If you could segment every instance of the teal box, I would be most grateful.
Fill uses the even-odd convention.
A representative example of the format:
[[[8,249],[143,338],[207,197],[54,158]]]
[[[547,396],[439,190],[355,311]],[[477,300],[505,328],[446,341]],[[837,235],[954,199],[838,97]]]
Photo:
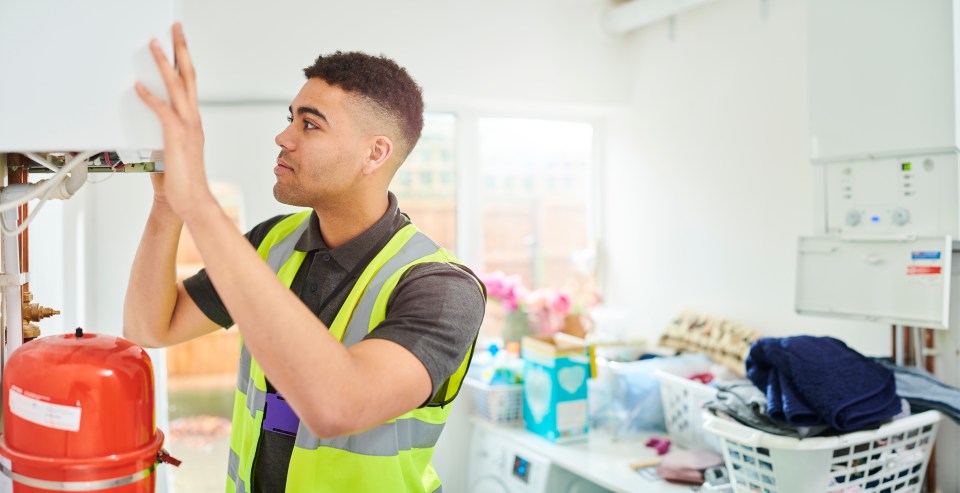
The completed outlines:
[[[521,354],[524,361],[524,380],[523,417],[528,430],[554,442],[561,443],[586,439],[588,431],[587,390],[587,380],[589,376],[589,360],[586,345],[559,345],[552,340],[526,337],[521,342]]]

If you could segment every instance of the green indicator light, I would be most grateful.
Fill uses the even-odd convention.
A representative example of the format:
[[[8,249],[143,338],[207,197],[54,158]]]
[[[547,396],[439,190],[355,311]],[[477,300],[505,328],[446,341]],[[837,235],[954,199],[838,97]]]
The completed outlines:
[[[912,167],[912,163],[906,162],[907,163],[902,163],[901,166],[902,171],[911,171]]]

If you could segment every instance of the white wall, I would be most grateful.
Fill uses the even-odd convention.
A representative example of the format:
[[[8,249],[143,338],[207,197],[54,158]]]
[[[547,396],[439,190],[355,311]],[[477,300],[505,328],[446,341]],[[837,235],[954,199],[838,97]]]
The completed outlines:
[[[890,331],[887,325],[796,316],[793,308],[797,236],[814,233],[814,168],[808,163],[806,26],[803,0],[770,1],[765,15],[759,0],[723,0],[680,15],[675,21],[672,34],[668,21],[631,34],[632,110],[629,116],[610,123],[605,179],[605,286],[609,303],[632,308],[639,330],[654,339],[677,311],[686,307],[749,324],[768,335],[831,334],[867,354],[890,354]]]
[[[625,44],[598,29],[605,2],[592,0],[488,0],[477,2],[438,0],[414,0],[399,2],[368,0],[345,2],[301,0],[266,2],[251,0],[206,0],[202,2],[185,2],[185,27],[200,75],[201,99],[292,99],[303,80],[301,69],[311,64],[318,54],[336,51],[360,50],[390,56],[407,68],[424,89],[428,102],[453,98],[537,101],[541,102],[620,103],[627,98],[627,68],[621,63]]]

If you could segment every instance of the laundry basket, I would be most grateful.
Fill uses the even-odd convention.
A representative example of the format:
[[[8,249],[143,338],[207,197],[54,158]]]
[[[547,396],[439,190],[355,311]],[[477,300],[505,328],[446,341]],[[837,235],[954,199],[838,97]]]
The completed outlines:
[[[463,381],[470,388],[473,395],[474,409],[475,413],[493,423],[501,425],[518,425],[522,423],[523,409],[523,384],[506,384],[490,385],[474,378],[468,378]]]
[[[929,456],[935,441],[940,415],[937,411],[928,411],[888,423],[875,430],[860,431],[837,436],[800,439],[770,434],[709,414],[703,427],[709,432],[721,437],[724,459],[736,493],[754,492],[761,493],[920,493]]]
[[[709,370],[709,363],[701,367],[692,366],[664,369],[658,369],[655,373],[659,381],[665,426],[672,441],[684,448],[696,450],[712,450],[720,454],[722,450],[719,439],[703,430],[703,415],[702,410],[704,403],[715,399],[717,389],[686,377]]]

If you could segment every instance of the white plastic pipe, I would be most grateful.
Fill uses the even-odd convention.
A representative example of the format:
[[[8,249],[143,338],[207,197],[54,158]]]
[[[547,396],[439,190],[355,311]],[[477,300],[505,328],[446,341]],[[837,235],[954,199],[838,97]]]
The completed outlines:
[[[70,198],[86,182],[88,174],[87,166],[82,162],[87,158],[82,156],[86,156],[91,153],[86,153],[77,156],[69,162],[56,174],[52,177],[41,181],[36,184],[37,188],[51,186],[45,184],[50,181],[54,181],[52,188],[44,197],[51,199],[58,199],[65,200]],[[64,173],[70,173],[66,177],[62,177]]]
[[[3,320],[6,336],[6,344],[4,356],[4,364],[9,361],[10,357],[23,343],[21,306],[22,308],[21,286],[11,281],[20,277],[20,258],[18,244],[18,235],[12,235],[2,234],[0,241],[0,252],[2,259],[3,273],[7,275],[8,283],[3,287],[4,315]],[[18,214],[17,209],[12,209],[3,212],[3,220],[10,224],[17,224]],[[1,198],[5,193],[0,193]]]
[[[45,196],[49,198],[68,199],[73,194],[68,192],[71,188],[75,192],[86,180],[87,174],[85,170],[76,175],[72,184],[68,189],[64,182],[70,178],[69,173],[80,167],[85,167],[84,161],[97,152],[89,151],[77,155],[68,162],[52,177],[33,184],[26,184],[29,188],[27,193],[14,195],[8,197],[0,196],[0,212],[18,208],[22,204]],[[3,189],[11,188],[8,186]],[[50,194],[46,195],[49,190]]]
[[[66,197],[64,199],[72,197],[82,186],[86,182],[88,175],[88,169],[86,165],[80,165],[79,167],[75,168],[65,180],[63,180],[62,189],[63,193]]]
[[[603,16],[602,23],[605,30],[612,34],[624,34],[634,30],[657,22],[698,6],[716,0],[633,0],[620,4],[608,10]]]

